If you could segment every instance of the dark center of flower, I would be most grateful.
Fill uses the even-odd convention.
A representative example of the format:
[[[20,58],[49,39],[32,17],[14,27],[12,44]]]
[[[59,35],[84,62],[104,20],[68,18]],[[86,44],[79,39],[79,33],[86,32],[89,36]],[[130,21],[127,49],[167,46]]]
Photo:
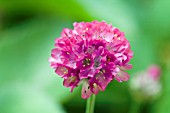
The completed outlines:
[[[76,76],[71,76],[68,78],[68,82],[75,82],[77,78]]]
[[[108,63],[109,62],[111,61],[111,57],[109,56],[108,55],[106,59]]]
[[[89,58],[85,58],[83,61],[83,67],[88,66],[90,65],[91,61],[91,59]]]
[[[100,69],[100,72],[98,72],[102,74],[107,72],[106,71],[105,69]]]
[[[100,65],[100,59],[103,57],[99,56],[95,58],[94,61],[94,65],[95,67],[99,67]]]
[[[94,65],[95,67],[99,67],[100,63],[99,61],[95,62]]]

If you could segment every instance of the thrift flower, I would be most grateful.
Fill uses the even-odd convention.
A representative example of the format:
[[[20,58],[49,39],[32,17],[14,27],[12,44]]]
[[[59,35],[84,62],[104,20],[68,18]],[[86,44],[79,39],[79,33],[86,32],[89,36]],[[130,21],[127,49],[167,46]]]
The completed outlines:
[[[160,93],[161,87],[160,80],[159,82],[160,74],[160,70],[159,66],[155,65],[151,65],[146,71],[142,72],[136,73],[132,79],[131,78],[130,87],[131,89],[134,93],[135,94],[141,99],[145,99],[146,100],[150,99]]]
[[[82,98],[87,99],[92,93],[97,95],[99,91],[104,91],[110,82],[115,79],[119,82],[126,81],[129,79],[129,75],[123,70],[128,70],[132,68],[132,64],[128,64],[133,55],[128,41],[125,37],[123,32],[122,32],[117,28],[105,22],[91,21],[93,22],[86,22],[74,23],[74,29],[70,29],[66,28],[61,32],[61,37],[55,39],[55,47],[51,53],[51,58],[49,58],[49,62],[51,63],[51,67],[55,69],[55,73],[64,79],[63,85],[66,87],[70,87],[72,92],[74,88],[81,84],[82,84]]]

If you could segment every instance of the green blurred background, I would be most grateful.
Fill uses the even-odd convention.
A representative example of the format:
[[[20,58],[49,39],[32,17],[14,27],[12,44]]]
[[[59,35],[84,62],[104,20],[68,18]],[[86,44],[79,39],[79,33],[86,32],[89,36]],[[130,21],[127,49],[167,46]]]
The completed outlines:
[[[104,20],[114,26],[118,27],[122,31],[124,31],[127,38],[130,42],[134,53],[134,57],[131,62],[133,65],[133,69],[129,72],[132,78],[134,73],[146,69],[151,64],[155,63],[160,65],[162,70],[161,78],[162,88],[161,96],[153,102],[146,103],[139,108],[137,104],[134,100],[129,91],[129,82],[119,83],[116,80],[110,83],[105,92],[100,92],[97,96],[96,100],[95,113],[170,113],[170,66],[170,0],[45,0],[0,0],[0,113],[84,113],[86,100],[81,98],[81,88],[76,88],[73,93],[69,93],[69,89],[62,87],[62,79],[55,74],[53,69],[51,69],[48,60],[52,48],[54,48],[54,38],[59,37],[62,29],[66,27],[73,28],[72,23],[74,22],[98,20],[100,21]]]

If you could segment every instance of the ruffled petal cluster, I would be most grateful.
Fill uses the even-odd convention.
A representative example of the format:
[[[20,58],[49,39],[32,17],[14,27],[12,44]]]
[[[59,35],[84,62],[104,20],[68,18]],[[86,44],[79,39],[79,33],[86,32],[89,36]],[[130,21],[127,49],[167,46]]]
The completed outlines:
[[[130,45],[128,41],[125,37],[123,32],[122,32],[117,28],[110,25],[105,22],[91,21],[93,22],[86,22],[74,23],[74,29],[70,29],[66,28],[62,30],[61,37],[55,39],[55,47],[51,53],[51,57],[49,60],[51,64],[51,67],[55,69],[56,74],[57,74],[64,79],[63,85],[66,87],[70,87],[72,92],[77,85],[83,84],[82,91],[82,98],[87,99],[92,93],[97,95],[99,91],[104,91],[109,83],[115,78],[118,82],[126,81],[129,79],[129,75],[124,71],[132,68],[132,65],[128,64],[134,54],[131,50]]]

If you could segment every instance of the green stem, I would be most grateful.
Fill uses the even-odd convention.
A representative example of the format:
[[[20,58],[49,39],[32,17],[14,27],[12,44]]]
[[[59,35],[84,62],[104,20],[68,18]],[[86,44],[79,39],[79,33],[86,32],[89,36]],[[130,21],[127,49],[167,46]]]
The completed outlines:
[[[95,95],[93,94],[87,99],[86,108],[86,113],[93,113],[94,112],[95,100]]]

